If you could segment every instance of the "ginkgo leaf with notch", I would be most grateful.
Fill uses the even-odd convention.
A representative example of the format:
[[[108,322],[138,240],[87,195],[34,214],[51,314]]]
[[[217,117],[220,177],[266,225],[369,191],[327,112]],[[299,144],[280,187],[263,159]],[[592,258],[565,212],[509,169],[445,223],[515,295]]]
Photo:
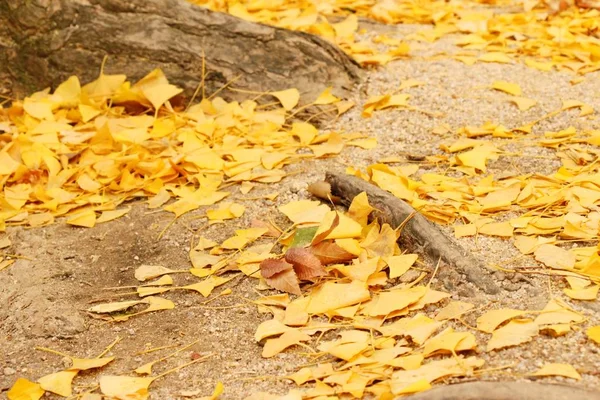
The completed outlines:
[[[300,98],[300,94],[298,90],[294,88],[289,89],[275,92],[270,92],[269,94],[277,98],[282,105],[286,111],[290,111],[297,105]]]
[[[499,326],[503,323],[513,318],[524,315],[527,311],[511,309],[501,309],[497,310],[492,310],[477,318],[477,329],[487,333],[491,333]]]
[[[298,330],[291,330],[283,333],[280,337],[273,339],[269,339],[267,340],[263,349],[262,356],[264,358],[269,358],[274,356],[278,354],[287,348],[292,346],[301,344],[301,342],[308,341],[310,340],[310,336]]]

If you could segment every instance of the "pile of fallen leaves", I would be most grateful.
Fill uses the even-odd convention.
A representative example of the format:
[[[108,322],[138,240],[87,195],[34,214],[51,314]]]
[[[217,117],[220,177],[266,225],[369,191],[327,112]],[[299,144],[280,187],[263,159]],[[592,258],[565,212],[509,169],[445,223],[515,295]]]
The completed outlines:
[[[219,97],[203,98],[198,104],[183,106],[178,98],[182,90],[170,84],[160,70],[155,70],[135,84],[129,83],[124,75],[102,75],[96,80],[81,87],[78,77],[71,77],[52,93],[47,90],[36,93],[0,111],[0,231],[11,225],[43,226],[52,223],[56,217],[66,216],[69,224],[88,227],[123,216],[131,207],[119,207],[124,201],[147,197],[149,209],[161,207],[174,197],[178,200],[163,208],[177,217],[192,210],[219,202],[230,194],[226,187],[240,185],[241,194],[247,194],[259,183],[277,182],[286,176],[283,166],[304,160],[338,154],[347,144],[371,149],[376,143],[360,134],[329,133],[322,134],[311,124],[292,120],[299,100],[299,90],[293,89],[263,94],[277,101],[260,107],[256,101],[228,102]],[[209,220],[220,220],[238,217],[244,212],[244,205],[226,203],[208,213]],[[351,107],[353,103],[341,101],[326,90],[313,104],[328,105],[340,113]],[[278,193],[268,193],[261,195],[272,200]]]
[[[397,244],[399,231],[376,221],[368,222],[372,210],[366,194],[362,193],[354,199],[346,214],[317,201],[299,200],[278,208],[294,224],[283,230],[270,223],[236,232],[235,236],[220,243],[201,237],[190,253],[193,269],[176,270],[156,265],[143,265],[135,270],[135,278],[141,282],[134,293],[140,299],[95,305],[88,310],[92,316],[110,321],[122,321],[143,313],[173,308],[175,304],[157,295],[174,290],[193,290],[208,298],[213,290],[241,272],[257,280],[259,289],[274,288],[297,295],[292,300],[287,293],[263,296],[254,301],[260,312],[272,314],[272,318],[257,326],[255,340],[263,344],[262,357],[270,358],[296,345],[306,349],[314,364],[300,369],[286,378],[296,383],[300,388],[292,391],[284,398],[298,400],[323,396],[350,396],[357,399],[369,393],[385,399],[429,389],[434,382],[447,377],[490,375],[511,367],[505,365],[483,368],[484,360],[475,354],[529,343],[539,334],[553,337],[567,335],[589,322],[586,316],[574,310],[561,300],[551,298],[542,310],[512,309],[486,309],[490,307],[450,299],[451,294],[432,289],[430,283],[436,272],[418,264],[418,255],[404,253]],[[81,370],[100,368],[112,361],[114,357],[103,357],[108,350],[95,359],[73,359],[73,367],[41,378],[36,383],[20,378],[8,394],[11,400],[23,393],[35,393],[40,396],[46,391],[65,396],[72,395],[71,381]],[[102,394],[119,398],[147,399],[150,384],[167,373],[152,375],[152,366],[170,356],[139,366],[134,372],[139,376],[102,375],[87,396],[99,389]],[[578,365],[547,363],[537,370],[529,372],[532,377],[561,376],[579,380]],[[176,288],[171,276],[176,273],[190,273],[202,279],[199,283]],[[600,343],[600,327],[586,327],[590,340]],[[469,313],[477,313],[475,328],[462,319]],[[576,285],[584,285],[580,275],[569,280]],[[208,354],[178,368],[206,359]],[[402,279],[410,270],[414,272],[411,279]],[[231,289],[225,289],[218,296],[230,295]],[[215,398],[223,389],[220,385],[211,399]],[[138,305],[148,305],[144,310],[134,310]],[[187,349],[189,345],[178,349],[173,355]]]
[[[597,36],[600,31],[600,11],[596,9],[580,9],[574,4],[561,11],[541,0],[527,0],[523,2],[497,1],[486,1],[487,8],[475,0],[454,0],[450,1],[430,0],[411,2],[392,0],[377,1],[373,0],[284,0],[274,1],[252,0],[189,0],[193,3],[215,10],[229,13],[239,18],[319,35],[337,44],[363,65],[383,65],[395,59],[409,55],[410,49],[409,42],[423,42],[430,43],[452,34],[458,34],[455,43],[463,49],[453,54],[445,55],[470,65],[477,62],[513,63],[520,60],[530,67],[545,71],[554,69],[572,71],[582,75],[600,69],[600,43]],[[382,35],[359,35],[367,31],[358,29],[358,16],[390,24],[431,24],[433,29],[426,29],[400,39]]]

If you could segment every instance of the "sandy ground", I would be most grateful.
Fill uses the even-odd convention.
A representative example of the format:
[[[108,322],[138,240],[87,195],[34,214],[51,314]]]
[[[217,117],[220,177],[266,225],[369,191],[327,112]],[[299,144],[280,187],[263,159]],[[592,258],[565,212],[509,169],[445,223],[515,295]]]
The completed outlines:
[[[446,123],[454,130],[467,125],[479,125],[489,120],[510,127],[520,126],[560,107],[562,100],[580,100],[600,111],[600,73],[589,74],[583,83],[572,85],[569,74],[534,70],[522,65],[488,64],[466,65],[449,59],[427,60],[434,54],[457,51],[450,37],[413,51],[413,58],[394,62],[384,68],[369,72],[363,91],[356,99],[360,106],[368,96],[386,93],[406,79],[422,80],[426,85],[409,89],[412,105],[433,114],[402,110],[377,111],[371,119],[362,118],[358,106],[332,125],[331,129],[362,132],[378,138],[379,146],[371,151],[349,148],[336,158],[288,166],[288,172],[301,170],[278,184],[258,187],[257,194],[279,191],[280,195],[275,201],[243,201],[247,209],[243,217],[223,225],[208,227],[197,216],[205,211],[201,209],[181,217],[159,241],[158,234],[173,218],[166,212],[150,213],[143,203],[135,204],[128,216],[90,229],[70,227],[61,222],[42,229],[11,229],[7,232],[15,245],[5,251],[25,256],[0,274],[0,393],[8,389],[18,377],[36,378],[63,368],[66,361],[59,356],[36,350],[36,346],[48,347],[79,357],[94,357],[119,336],[122,340],[110,352],[119,359],[103,369],[103,373],[124,374],[146,362],[168,354],[172,349],[144,355],[135,355],[144,349],[172,345],[182,345],[199,340],[191,349],[156,366],[156,371],[161,372],[190,360],[191,354],[215,353],[207,362],[195,364],[155,382],[151,387],[152,399],[176,399],[181,392],[198,390],[203,395],[209,395],[218,380],[225,384],[223,399],[241,399],[256,391],[286,393],[294,384],[278,378],[294,371],[308,361],[297,348],[270,359],[261,359],[261,346],[252,339],[256,327],[271,316],[261,314],[245,300],[257,298],[256,281],[238,278],[227,284],[234,292],[205,305],[200,294],[176,291],[165,296],[177,304],[174,310],[140,316],[119,324],[108,324],[89,318],[84,311],[92,300],[107,298],[115,293],[102,288],[137,284],[132,273],[140,264],[157,264],[176,269],[189,268],[188,254],[191,239],[196,232],[217,241],[227,238],[238,228],[247,227],[253,218],[283,220],[275,207],[293,200],[308,198],[307,184],[322,179],[327,170],[342,170],[347,164],[363,168],[383,157],[440,154],[439,144],[456,138],[455,133],[433,134],[432,129]],[[481,355],[490,367],[512,364],[512,368],[490,379],[517,379],[547,362],[564,362],[577,365],[584,378],[578,385],[600,389],[600,348],[590,343],[580,330],[561,338],[537,337],[528,345]],[[557,281],[544,276],[498,273],[493,275],[504,290],[497,296],[485,296],[451,270],[443,270],[433,282],[434,288],[450,291],[453,299],[472,302],[482,307],[491,305],[540,309],[553,296],[560,292]],[[534,145],[544,131],[557,131],[572,126],[581,129],[600,128],[596,117],[579,118],[577,110],[562,113],[537,125],[531,135],[517,143],[495,139],[505,150],[521,154],[501,157],[490,165],[491,173],[530,172],[550,173],[561,165],[553,150]],[[481,237],[477,241],[467,238],[459,241],[462,245],[491,262],[501,262],[519,254],[509,240]],[[522,113],[507,101],[508,96],[488,89],[496,79],[518,83],[523,89],[523,96],[536,99],[539,105]],[[573,305],[597,323],[599,304],[578,302]],[[396,38],[425,28],[421,26],[381,27]],[[76,383],[79,388],[93,381],[95,374],[83,374]],[[187,273],[174,276],[178,284],[195,281]],[[238,189],[234,189],[233,201],[241,198]],[[550,382],[569,382],[561,378],[544,380]],[[435,171],[434,167],[424,166],[423,170]]]

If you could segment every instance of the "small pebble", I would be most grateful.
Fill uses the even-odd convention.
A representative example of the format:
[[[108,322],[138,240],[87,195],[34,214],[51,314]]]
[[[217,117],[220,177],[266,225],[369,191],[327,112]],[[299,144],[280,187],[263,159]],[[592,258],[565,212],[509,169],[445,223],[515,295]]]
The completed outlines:
[[[5,367],[3,370],[4,375],[9,376],[14,375],[16,372],[16,370],[10,367]]]

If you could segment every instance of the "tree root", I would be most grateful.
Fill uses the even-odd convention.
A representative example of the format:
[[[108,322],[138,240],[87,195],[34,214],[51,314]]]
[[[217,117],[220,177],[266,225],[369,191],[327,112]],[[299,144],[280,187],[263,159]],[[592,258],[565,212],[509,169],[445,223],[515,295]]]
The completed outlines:
[[[375,217],[395,228],[401,226],[408,218],[412,216],[404,225],[400,239],[406,246],[430,258],[435,262],[439,259],[454,267],[476,286],[488,294],[497,294],[500,290],[490,275],[489,270],[482,262],[467,252],[458,244],[447,236],[435,225],[402,200],[368,182],[350,175],[335,173],[326,173],[326,180],[331,186],[331,193],[341,198],[343,204],[349,205],[354,197],[362,192],[367,192],[370,204],[377,209],[374,213]]]

